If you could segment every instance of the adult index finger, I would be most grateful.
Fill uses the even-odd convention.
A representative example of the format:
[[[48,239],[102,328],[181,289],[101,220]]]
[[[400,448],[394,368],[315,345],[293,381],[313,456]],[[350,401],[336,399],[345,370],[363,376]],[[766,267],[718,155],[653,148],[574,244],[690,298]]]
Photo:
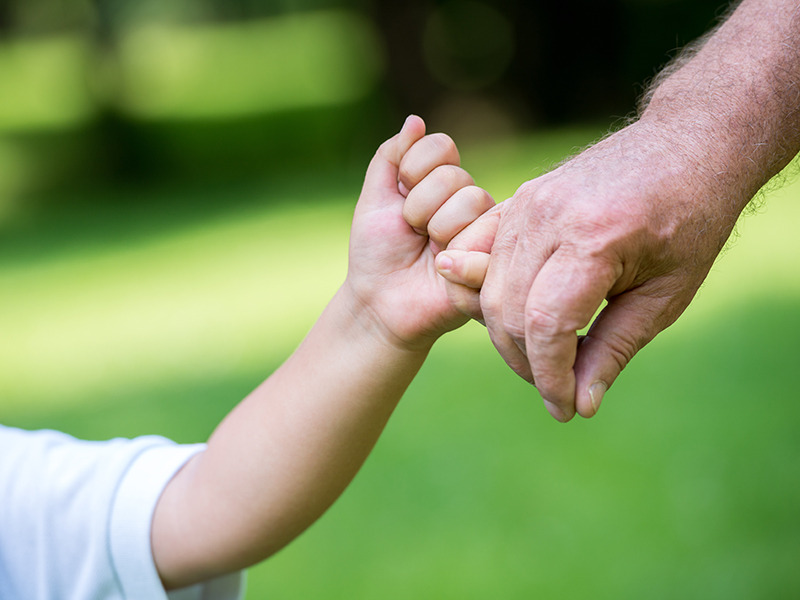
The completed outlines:
[[[519,376],[533,385],[534,381],[527,358],[510,334],[506,331],[504,310],[507,293],[507,284],[510,278],[509,270],[518,240],[517,228],[520,219],[524,217],[524,212],[519,211],[516,199],[512,198],[498,205],[498,214],[493,216],[498,219],[497,233],[492,244],[489,264],[480,295],[480,305],[486,326],[493,344],[510,368]],[[457,236],[447,248],[463,248],[458,243],[461,236]],[[529,281],[533,281],[533,275],[529,275]],[[520,326],[524,332],[524,327],[521,322]],[[468,228],[462,235],[471,230]]]
[[[634,356],[661,331],[674,322],[687,306],[696,291],[692,285],[682,285],[674,276],[653,279],[638,287],[609,299],[608,304],[598,316],[580,345],[574,369],[576,378],[576,409],[583,417],[590,417],[596,414],[605,393]]]
[[[535,381],[549,411],[556,419],[564,421],[571,419],[575,412],[576,381],[574,371],[577,348],[577,331],[587,326],[619,275],[615,266],[592,257],[579,257],[559,248],[540,269],[530,289],[525,308],[525,326],[526,352]]]

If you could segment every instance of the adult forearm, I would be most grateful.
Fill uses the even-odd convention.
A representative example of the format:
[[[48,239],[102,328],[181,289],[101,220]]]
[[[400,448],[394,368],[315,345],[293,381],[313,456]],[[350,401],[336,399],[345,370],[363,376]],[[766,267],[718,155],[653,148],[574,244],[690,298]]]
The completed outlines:
[[[378,331],[369,331],[369,318],[359,319],[341,290],[295,353],[276,372],[235,409],[215,431],[206,450],[173,480],[160,502],[154,522],[153,548],[158,568],[167,586],[175,587],[254,564],[281,548],[317,519],[342,492],[365,460],[395,407],[425,358],[426,352],[410,352],[385,342]]]
[[[761,186],[790,162],[800,148],[800,19],[800,3],[796,0],[745,0],[715,31],[700,43],[692,47],[659,77],[654,88],[648,95],[641,122],[659,129],[662,135],[672,137],[696,166],[694,175],[727,203],[727,207],[738,214]]]

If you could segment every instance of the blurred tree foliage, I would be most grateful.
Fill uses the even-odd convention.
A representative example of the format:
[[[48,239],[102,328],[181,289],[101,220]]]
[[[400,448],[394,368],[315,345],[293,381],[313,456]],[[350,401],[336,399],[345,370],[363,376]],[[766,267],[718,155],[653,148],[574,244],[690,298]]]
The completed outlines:
[[[495,0],[480,3],[467,0],[413,0],[401,3],[374,3],[373,10],[388,49],[389,64],[387,84],[404,110],[434,111],[437,101],[454,91],[480,93],[528,118],[524,124],[550,124],[578,119],[605,119],[630,113],[645,81],[653,76],[675,51],[710,28],[726,5],[719,0],[574,0],[570,2]],[[469,79],[469,71],[480,71],[483,61],[491,60],[493,51],[506,40],[514,47],[509,60],[494,56],[499,63],[495,78]],[[430,64],[440,62],[443,55],[467,73],[460,81],[444,78]],[[445,21],[444,38],[438,45],[427,44],[432,17]],[[440,56],[430,56],[435,49]]]
[[[462,138],[509,134],[517,130],[577,120],[613,121],[630,113],[644,84],[675,50],[712,26],[722,9],[721,0],[574,0],[566,4],[542,0],[410,0],[404,3],[355,0],[0,0],[0,49],[16,40],[79,36],[92,49],[85,80],[94,108],[89,118],[63,128],[1,131],[0,137],[21,146],[47,164],[35,179],[39,187],[72,185],[80,187],[92,182],[223,179],[296,173],[322,169],[339,170],[364,161],[374,147],[411,111],[425,116],[433,129],[445,129]],[[121,80],[121,46],[129,32],[151,26],[190,28],[226,27],[262,22],[289,15],[333,10],[355,14],[375,32],[374,55],[383,64],[382,73],[370,92],[342,101],[237,114],[148,116],[126,109],[125,82]],[[263,60],[282,61],[289,57],[273,56]]]

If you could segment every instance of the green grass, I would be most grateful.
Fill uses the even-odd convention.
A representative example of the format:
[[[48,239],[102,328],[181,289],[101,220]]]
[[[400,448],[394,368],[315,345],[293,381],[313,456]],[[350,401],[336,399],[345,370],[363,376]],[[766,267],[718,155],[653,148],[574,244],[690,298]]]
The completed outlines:
[[[800,450],[796,336],[800,330],[800,247],[794,232],[800,220],[800,184],[772,193],[764,213],[750,219],[685,316],[643,351],[611,390],[597,418],[561,426],[547,416],[536,393],[506,369],[480,326],[472,324],[442,340],[410,389],[361,474],[329,512],[292,545],[250,573],[248,598],[547,599],[797,598],[800,593]],[[0,398],[0,422],[21,427],[50,427],[94,439],[157,433],[185,442],[204,440],[222,416],[290,353],[345,275],[348,222],[358,190],[356,185],[298,182],[298,193],[281,186],[166,196],[138,205],[120,196],[115,211],[80,205],[56,223],[41,215],[6,223],[0,250]],[[578,128],[463,150],[464,165],[499,199],[509,196],[520,183],[598,134]]]

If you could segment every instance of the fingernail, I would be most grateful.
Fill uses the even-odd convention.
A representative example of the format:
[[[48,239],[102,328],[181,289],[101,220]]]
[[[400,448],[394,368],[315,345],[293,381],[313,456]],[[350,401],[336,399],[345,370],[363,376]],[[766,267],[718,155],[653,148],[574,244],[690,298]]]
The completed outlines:
[[[566,423],[569,420],[566,415],[561,408],[554,404],[550,402],[545,400],[544,403],[549,413],[557,420],[562,423]]]
[[[408,189],[402,182],[398,181],[398,190],[401,195],[406,198],[408,197],[409,191]]]
[[[599,409],[605,393],[608,389],[608,385],[602,381],[597,381],[590,386],[589,389],[590,401],[595,414],[596,414]]]
[[[440,254],[437,261],[438,265],[437,266],[438,270],[443,271],[449,271],[453,265],[453,259],[446,255]]]

